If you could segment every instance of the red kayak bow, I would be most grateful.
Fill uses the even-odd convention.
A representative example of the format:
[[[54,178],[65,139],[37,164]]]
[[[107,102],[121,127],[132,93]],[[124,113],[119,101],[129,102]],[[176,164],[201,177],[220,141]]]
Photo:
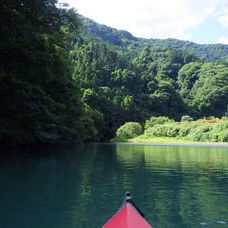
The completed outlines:
[[[101,228],[152,228],[147,221],[143,218],[144,216],[142,212],[139,209],[134,203],[131,199],[130,193],[128,191],[125,195],[125,199],[123,205],[119,211]]]

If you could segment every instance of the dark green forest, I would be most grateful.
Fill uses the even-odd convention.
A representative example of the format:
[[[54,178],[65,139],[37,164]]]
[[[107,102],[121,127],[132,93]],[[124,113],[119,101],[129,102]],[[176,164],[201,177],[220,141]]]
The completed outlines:
[[[94,40],[103,42],[107,44],[112,45],[119,49],[128,49],[129,45],[141,47],[146,44],[152,47],[165,47],[170,48],[187,51],[187,52],[191,53],[200,59],[204,61],[228,60],[228,45],[220,44],[198,44],[193,42],[174,39],[170,38],[166,39],[147,39],[134,37],[133,35],[126,31],[120,30],[115,29],[108,26],[99,24],[90,19],[80,15],[81,18],[84,22],[84,28],[82,32],[84,36],[94,39]]]
[[[16,145],[49,144],[81,142],[102,141],[112,138],[117,128],[124,123],[130,121],[143,122],[153,116],[165,116],[178,120],[184,115],[189,115],[195,118],[210,116],[222,117],[228,104],[228,45],[199,45],[187,41],[143,39],[134,37],[128,31],[120,31],[94,22],[80,15],[73,9],[57,4],[57,0],[2,0],[2,6],[0,10],[0,107],[0,141],[2,145]]]

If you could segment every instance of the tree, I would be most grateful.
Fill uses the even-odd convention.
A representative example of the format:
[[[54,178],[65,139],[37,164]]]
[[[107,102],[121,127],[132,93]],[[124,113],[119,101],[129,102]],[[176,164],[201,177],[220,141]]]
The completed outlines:
[[[83,113],[83,104],[81,101],[81,93],[77,83],[72,77],[72,67],[69,52],[69,48],[73,39],[78,35],[79,27],[80,23],[74,10],[61,9],[56,7],[57,0],[36,0],[32,1],[16,0],[7,1],[3,0],[0,12],[1,16],[0,21],[1,26],[0,35],[1,39],[0,46],[0,79],[1,83],[0,92],[1,101],[0,108],[0,121],[5,124],[0,130],[0,141],[6,144],[55,143],[61,143],[76,141],[81,141],[81,137],[80,133],[77,129],[80,117]]]
[[[142,128],[140,124],[136,122],[128,122],[118,128],[116,134],[116,136],[121,137],[131,138],[133,137],[140,136],[138,135],[142,134]]]
[[[228,87],[228,73],[227,75],[228,67],[228,63],[223,63],[216,62],[212,63],[207,63],[203,64],[200,70],[198,75],[199,79],[195,83],[191,90],[190,94],[193,98],[189,105],[193,110],[197,117],[202,116],[215,116],[220,117],[224,115],[224,112],[228,103],[227,95]]]

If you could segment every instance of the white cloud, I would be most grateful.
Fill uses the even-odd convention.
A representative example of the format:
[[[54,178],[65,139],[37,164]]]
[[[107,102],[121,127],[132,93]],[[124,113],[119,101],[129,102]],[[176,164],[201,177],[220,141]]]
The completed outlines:
[[[226,44],[228,44],[228,38],[227,38],[223,36],[219,38],[219,43]]]
[[[228,15],[223,15],[225,16],[220,16],[218,19],[218,21],[226,27],[227,25],[228,27]]]
[[[224,9],[224,6],[228,4],[227,0],[139,0],[84,0],[65,0],[78,9],[78,12],[98,22],[120,29],[125,29],[137,36],[151,38],[164,38],[173,37],[183,39],[190,38],[190,34],[186,34],[186,30],[190,28],[196,27],[209,17],[211,15],[216,15],[219,9]],[[227,17],[220,15],[220,19],[223,23],[227,22]]]

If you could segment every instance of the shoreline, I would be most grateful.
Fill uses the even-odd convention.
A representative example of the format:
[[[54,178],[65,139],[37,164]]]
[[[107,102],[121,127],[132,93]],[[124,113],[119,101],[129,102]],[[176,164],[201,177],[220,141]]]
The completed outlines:
[[[173,138],[167,138],[163,137],[159,138],[159,137],[147,139],[142,137],[136,137],[136,138],[121,140],[122,141],[115,140],[117,141],[112,141],[111,143],[125,144],[144,145],[164,146],[199,146],[204,147],[202,146],[209,147],[228,147],[228,142],[197,142],[184,140]]]
[[[198,142],[200,143],[195,142],[183,143],[159,143],[153,142],[155,143],[150,142],[152,143],[146,142],[110,142],[113,144],[126,144],[139,145],[143,145],[160,146],[189,146],[206,147],[228,147],[228,143],[202,143]]]

